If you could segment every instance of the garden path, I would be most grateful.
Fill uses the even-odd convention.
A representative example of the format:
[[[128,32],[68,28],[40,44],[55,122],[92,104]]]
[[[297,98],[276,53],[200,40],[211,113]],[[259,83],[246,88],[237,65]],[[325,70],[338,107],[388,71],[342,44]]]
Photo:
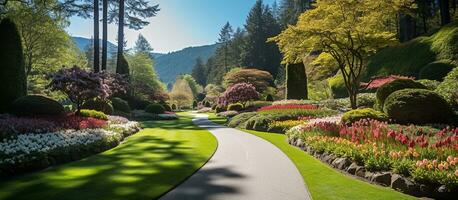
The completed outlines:
[[[171,200],[175,199],[186,200],[196,199],[201,200],[216,200],[221,199],[226,200],[239,199],[254,200],[307,200],[311,198],[302,178],[296,167],[284,153],[272,144],[260,138],[236,129],[229,128],[215,124],[209,120],[207,115],[200,114],[196,114],[193,120],[195,124],[210,131],[218,139],[218,147],[212,158],[199,170],[183,183],[162,197],[161,200]]]

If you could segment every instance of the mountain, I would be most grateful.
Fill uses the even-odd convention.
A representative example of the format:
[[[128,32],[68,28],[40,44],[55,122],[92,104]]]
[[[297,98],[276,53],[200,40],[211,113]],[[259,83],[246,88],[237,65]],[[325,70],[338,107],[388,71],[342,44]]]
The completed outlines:
[[[82,51],[86,51],[88,47],[88,45],[90,45],[92,39],[80,37],[72,37],[73,40],[77,47]],[[111,57],[117,50],[117,45],[114,44],[108,41],[108,57]],[[102,44],[102,40],[100,40],[100,45]]]
[[[170,83],[174,82],[177,76],[183,74],[191,73],[196,60],[199,56],[204,61],[205,61],[214,54],[219,44],[214,44],[212,45],[207,45],[194,47],[190,47],[177,51],[165,54],[159,53],[152,53],[151,57],[154,59],[154,66],[157,73],[161,80],[165,83]],[[80,37],[71,37],[77,46],[81,51],[85,51],[90,43],[91,45],[91,39]],[[117,52],[117,47],[115,44],[108,42],[108,56],[111,57],[111,54]]]
[[[212,44],[214,45],[209,45],[194,47],[189,47],[179,51],[173,52],[155,57],[155,69],[159,76],[161,80],[165,83],[169,83],[174,82],[178,75],[191,73],[197,58],[200,57],[204,61],[205,61],[214,54],[219,44]]]

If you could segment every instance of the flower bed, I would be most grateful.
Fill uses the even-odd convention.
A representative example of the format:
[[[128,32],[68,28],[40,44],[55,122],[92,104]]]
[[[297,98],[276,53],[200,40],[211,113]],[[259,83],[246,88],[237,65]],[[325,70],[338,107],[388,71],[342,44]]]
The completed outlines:
[[[274,121],[270,123],[269,124],[269,131],[274,132],[281,133],[285,133],[285,132],[293,127],[306,123],[306,121],[302,119],[298,119],[300,120],[294,120],[278,121]]]
[[[287,132],[290,143],[301,147],[317,157],[337,168],[381,184],[392,187],[412,195],[429,196],[439,198],[449,198],[452,193],[458,191],[458,129],[444,129],[440,130],[428,127],[392,125],[376,121],[362,120],[349,126],[326,122],[297,126]]]
[[[31,119],[9,118],[0,120],[3,123],[10,121],[16,122],[12,129],[1,129],[3,138],[0,141],[0,176],[8,176],[16,174],[44,168],[53,165],[83,158],[93,154],[101,152],[116,146],[126,137],[135,133],[140,129],[139,123],[130,121],[124,118],[109,116],[110,121],[96,120],[88,118],[70,117],[65,119],[51,124],[47,119]],[[29,124],[34,124],[28,129],[24,128]],[[48,125],[40,129],[39,125]],[[16,130],[12,132],[3,132],[3,131]],[[22,129],[13,129],[17,127]],[[102,125],[101,121],[105,122]]]

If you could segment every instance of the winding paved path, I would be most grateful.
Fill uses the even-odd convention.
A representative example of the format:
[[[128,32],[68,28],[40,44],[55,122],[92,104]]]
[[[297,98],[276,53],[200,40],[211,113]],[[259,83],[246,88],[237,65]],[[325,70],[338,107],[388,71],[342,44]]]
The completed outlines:
[[[295,166],[283,152],[269,142],[255,136],[243,132],[239,130],[217,125],[209,120],[207,116],[198,114],[193,120],[195,124],[208,129],[218,139],[218,147],[212,158],[197,172],[179,186],[162,197],[161,200],[274,200],[306,200],[311,199],[300,174]]]

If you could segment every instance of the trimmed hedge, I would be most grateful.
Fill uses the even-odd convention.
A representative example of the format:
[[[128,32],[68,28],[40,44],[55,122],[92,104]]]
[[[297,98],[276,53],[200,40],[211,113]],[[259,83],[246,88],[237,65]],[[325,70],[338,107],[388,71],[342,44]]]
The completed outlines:
[[[433,62],[429,64],[422,68],[419,74],[419,78],[422,79],[426,79],[439,81],[443,81],[445,76],[456,67],[455,65],[451,63],[453,61],[447,60],[441,60],[439,61]]]
[[[5,18],[0,20],[0,81],[1,79],[0,89],[1,93],[0,98],[0,113],[8,112],[13,102],[17,99],[26,95],[27,95],[27,81],[23,55],[23,50],[20,36],[17,28],[12,19]]]
[[[104,113],[99,111],[94,110],[82,109],[78,115],[84,117],[88,117],[104,120],[108,120],[108,116]]]
[[[131,109],[127,101],[124,100],[120,98],[116,97],[111,99],[112,105],[115,111],[119,111],[125,113],[130,113],[131,111]]]
[[[342,75],[339,74],[335,76],[328,79],[328,84],[331,90],[333,98],[345,98],[349,96],[348,93],[344,80]]]
[[[239,111],[243,110],[244,107],[243,104],[239,103],[235,103],[233,104],[229,104],[228,108],[226,109],[229,111]]]
[[[60,115],[64,113],[65,111],[64,107],[58,102],[50,98],[44,96],[38,95],[29,95],[20,98],[14,101],[12,105],[12,113],[18,116],[28,116],[45,115],[49,116]]]
[[[458,111],[458,67],[452,70],[445,78],[443,82],[439,85],[435,91],[447,100],[447,101],[454,109]]]
[[[450,122],[454,114],[445,100],[438,94],[432,91],[424,89],[403,89],[405,90],[400,90],[393,93],[386,99],[384,106],[384,112],[390,117],[400,123],[407,124],[411,123],[415,124],[438,123],[445,123]]]
[[[165,112],[165,108],[162,105],[154,103],[146,107],[145,111],[149,113],[156,114],[162,114]]]
[[[376,110],[369,108],[365,108],[363,109],[358,109],[352,110],[348,112],[344,113],[344,115],[342,117],[342,123],[349,124],[359,121],[363,119],[374,119],[380,121],[387,121],[390,119],[389,118],[386,114]]]
[[[110,115],[114,112],[114,109],[112,105],[111,101],[106,100],[106,101],[99,99],[94,99],[86,101],[82,106],[82,109],[93,110],[99,111],[104,113]]]
[[[378,88],[376,93],[377,99],[377,104],[379,105],[381,109],[383,109],[385,102],[386,98],[392,94],[393,92],[404,89],[412,88],[423,89],[427,89],[426,86],[422,85],[422,84],[410,79],[398,79],[386,84],[385,84],[379,88]]]
[[[308,99],[307,77],[305,67],[303,62],[298,62],[300,63],[288,64],[286,67],[286,98],[289,99]]]

